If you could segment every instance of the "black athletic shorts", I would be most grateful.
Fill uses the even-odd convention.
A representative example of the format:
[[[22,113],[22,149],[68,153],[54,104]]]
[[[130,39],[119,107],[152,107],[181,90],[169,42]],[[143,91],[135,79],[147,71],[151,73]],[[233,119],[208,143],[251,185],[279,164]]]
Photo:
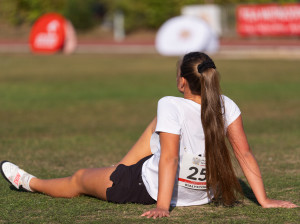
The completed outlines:
[[[128,166],[122,164],[118,165],[115,171],[111,174],[110,179],[113,183],[112,187],[108,188],[106,192],[107,201],[117,203],[127,203],[150,204],[155,204],[156,202],[148,193],[143,182],[142,177],[142,167],[144,162],[152,156],[152,154],[142,159],[134,165]]]

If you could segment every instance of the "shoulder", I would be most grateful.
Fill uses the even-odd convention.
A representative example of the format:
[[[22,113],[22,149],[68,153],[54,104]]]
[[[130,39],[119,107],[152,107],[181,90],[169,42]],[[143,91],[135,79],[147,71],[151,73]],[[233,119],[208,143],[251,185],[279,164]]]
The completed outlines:
[[[180,104],[177,102],[180,101],[180,97],[167,96],[162,98],[161,98],[158,103],[157,110],[157,117],[156,132],[165,132],[179,135],[180,133],[182,116],[181,115]]]
[[[164,102],[162,103],[167,102],[175,103],[178,102],[182,99],[184,98],[172,96],[164,96],[166,97],[162,97],[158,102]]]
[[[165,114],[169,116],[179,116],[181,113],[181,103],[183,98],[179,97],[169,96],[165,96],[158,101],[157,110],[157,115]]]
[[[234,108],[238,107],[236,103],[231,99],[228,97],[224,95],[221,95],[222,100],[222,104],[223,102],[226,109]]]
[[[178,107],[183,98],[179,97],[170,96],[166,96],[162,98],[158,101],[158,106],[163,106]]]
[[[230,104],[234,103],[234,101],[228,97],[224,95],[221,95],[222,98],[225,104]]]
[[[221,95],[222,99],[222,103],[224,104],[225,114],[225,127],[229,126],[232,122],[236,120],[237,118],[241,113],[240,109],[234,101],[228,97],[224,95]]]

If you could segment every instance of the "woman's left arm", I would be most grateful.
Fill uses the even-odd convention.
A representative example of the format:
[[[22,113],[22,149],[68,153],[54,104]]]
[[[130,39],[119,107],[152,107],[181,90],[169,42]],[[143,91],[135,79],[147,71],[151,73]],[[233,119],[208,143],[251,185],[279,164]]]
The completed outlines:
[[[239,116],[233,123],[228,126],[227,132],[227,136],[234,151],[234,153],[242,169],[245,176],[255,195],[257,200],[263,208],[280,207],[293,208],[298,206],[290,202],[286,201],[277,200],[269,199],[266,194],[261,174],[258,164],[249,146],[244,130],[241,116]]]
[[[179,142],[179,135],[162,132],[160,132],[160,136],[161,152],[159,164],[159,177],[158,184],[159,182],[158,191],[158,195],[156,208],[146,212],[141,215],[150,218],[169,217],[169,211],[175,180],[178,164]]]

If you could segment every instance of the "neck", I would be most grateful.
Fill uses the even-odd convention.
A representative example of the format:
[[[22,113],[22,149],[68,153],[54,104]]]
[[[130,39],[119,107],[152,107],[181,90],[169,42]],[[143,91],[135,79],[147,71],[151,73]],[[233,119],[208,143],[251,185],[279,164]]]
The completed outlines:
[[[182,96],[186,99],[192,100],[193,101],[199,104],[201,104],[201,96],[199,95],[191,94],[193,93],[184,92],[184,96]]]

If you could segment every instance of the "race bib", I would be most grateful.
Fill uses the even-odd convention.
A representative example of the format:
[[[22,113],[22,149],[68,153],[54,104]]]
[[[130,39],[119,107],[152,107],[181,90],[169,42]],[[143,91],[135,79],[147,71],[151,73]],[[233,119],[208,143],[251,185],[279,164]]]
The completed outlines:
[[[182,160],[180,164],[180,168],[178,182],[179,185],[188,188],[193,189],[197,189],[202,190],[206,189],[206,168],[205,163],[206,165],[205,157],[202,157],[198,156],[188,153],[184,153]]]

